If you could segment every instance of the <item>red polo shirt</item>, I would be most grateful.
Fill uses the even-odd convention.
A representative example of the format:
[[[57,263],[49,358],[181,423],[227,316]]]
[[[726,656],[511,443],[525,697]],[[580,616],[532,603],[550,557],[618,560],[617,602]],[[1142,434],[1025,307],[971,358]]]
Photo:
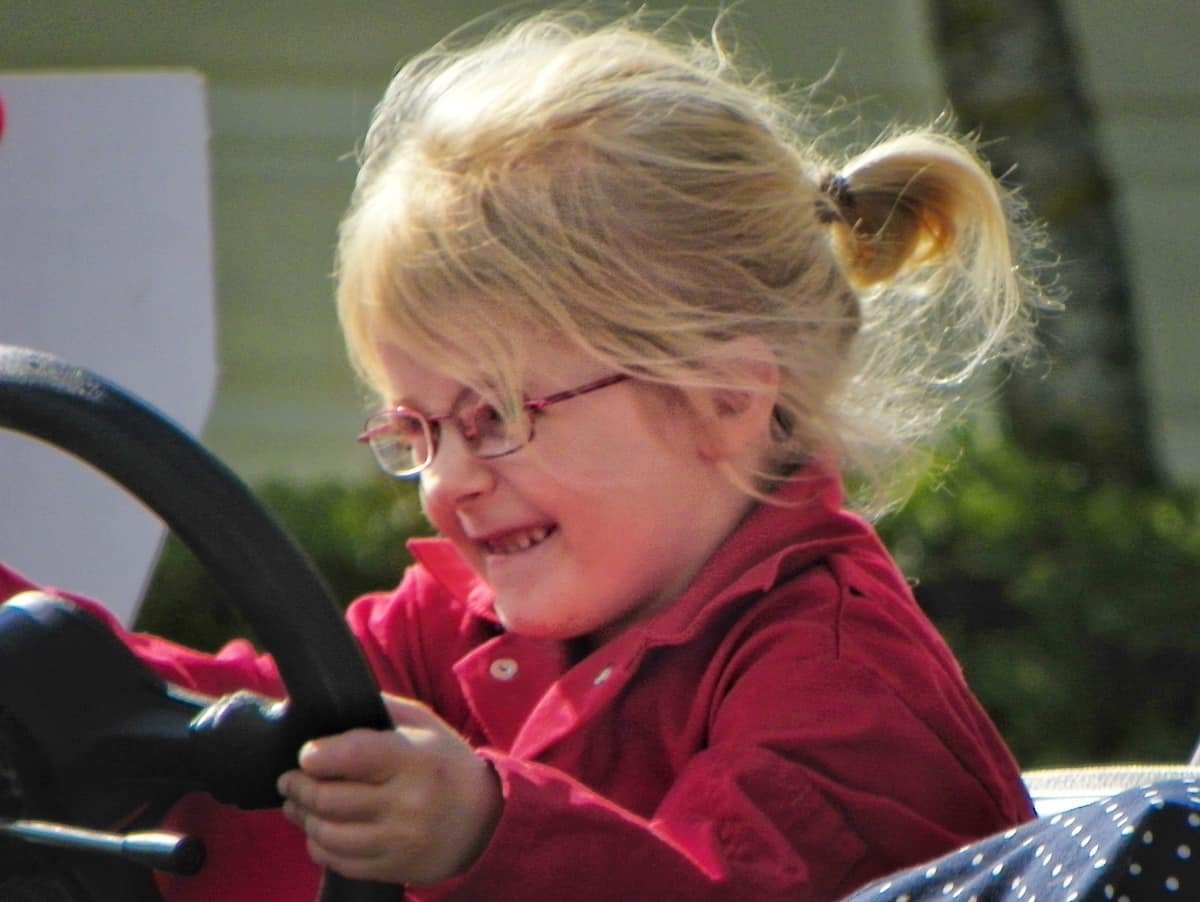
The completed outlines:
[[[792,480],[773,503],[757,506],[675,603],[578,660],[571,644],[505,634],[491,611],[490,594],[447,542],[413,541],[416,564],[395,591],[359,598],[347,615],[385,691],[421,698],[472,742],[500,773],[505,810],[487,851],[465,876],[412,896],[469,900],[676,899],[832,900],[883,873],[925,860],[1033,816],[1013,759],[964,682],[957,665],[868,524],[843,510],[838,481],[812,472]],[[199,877],[162,882],[169,899],[301,899],[315,895],[317,872],[304,855],[302,837],[275,812],[239,813],[194,796],[176,807],[173,825],[205,836],[211,863]],[[150,637],[128,636],[130,646],[170,681],[214,694],[245,686],[272,695],[281,691],[272,663],[238,642],[209,658]]]

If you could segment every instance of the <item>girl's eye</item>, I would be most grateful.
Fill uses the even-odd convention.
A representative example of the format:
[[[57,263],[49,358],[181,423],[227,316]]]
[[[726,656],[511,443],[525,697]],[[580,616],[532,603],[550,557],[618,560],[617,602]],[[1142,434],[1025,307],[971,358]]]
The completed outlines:
[[[485,402],[480,402],[464,412],[463,419],[472,436],[479,439],[488,439],[504,433],[506,428],[502,416],[494,406]]]
[[[420,420],[416,417],[404,415],[397,415],[393,421],[393,433],[397,440],[410,444],[424,439],[424,428]]]

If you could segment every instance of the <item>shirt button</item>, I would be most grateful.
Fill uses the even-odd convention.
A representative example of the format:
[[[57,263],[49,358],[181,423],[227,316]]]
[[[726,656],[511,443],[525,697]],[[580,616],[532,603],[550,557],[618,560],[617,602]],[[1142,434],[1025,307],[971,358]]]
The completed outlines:
[[[514,678],[517,674],[519,668],[517,661],[511,658],[498,658],[491,662],[489,669],[490,675],[495,679],[502,682],[507,682]]]
[[[598,686],[606,682],[611,677],[613,670],[613,666],[605,666],[595,677],[593,681],[594,685]]]

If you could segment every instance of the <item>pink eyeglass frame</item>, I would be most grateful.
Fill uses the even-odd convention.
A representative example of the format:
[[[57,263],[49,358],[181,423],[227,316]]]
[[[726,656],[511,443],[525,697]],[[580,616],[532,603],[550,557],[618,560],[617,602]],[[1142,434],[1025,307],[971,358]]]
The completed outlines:
[[[554,393],[539,399],[531,399],[523,402],[522,409],[532,415],[537,415],[551,405],[605,388],[630,379],[630,374],[616,373],[574,388]],[[458,412],[453,410],[442,415],[428,416],[416,410],[402,406],[397,406],[379,411],[369,417],[367,422],[385,414],[402,414],[416,418],[424,423],[431,442],[428,460],[408,475],[414,475],[429,465],[437,451],[440,428],[439,424],[447,420],[457,420]],[[372,439],[389,431],[388,423],[364,430],[356,439],[360,443],[369,443]],[[531,418],[529,437],[521,443],[499,454],[486,456],[490,458],[500,457],[514,452],[530,443],[534,439],[533,423]]]

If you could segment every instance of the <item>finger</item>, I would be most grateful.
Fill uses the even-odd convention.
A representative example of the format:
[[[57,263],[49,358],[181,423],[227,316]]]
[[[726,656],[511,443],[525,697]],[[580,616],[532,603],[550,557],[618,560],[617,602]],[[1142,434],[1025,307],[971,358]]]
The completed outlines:
[[[306,844],[308,855],[317,866],[333,871],[346,878],[401,884],[407,879],[396,874],[403,873],[403,865],[396,865],[393,861],[393,856],[380,855],[366,856],[339,854],[324,847],[310,837]]]
[[[298,759],[301,770],[310,777],[321,780],[343,780],[379,784],[387,781],[402,769],[408,740],[398,732],[357,729],[339,735],[321,738],[305,743],[300,750]]]
[[[387,855],[395,854],[396,837],[387,838],[384,832],[374,824],[350,823],[339,823],[318,818],[310,814],[305,820],[303,827],[307,835],[310,854],[318,863],[339,868],[351,862],[369,862]]]
[[[397,727],[434,728],[443,722],[428,706],[414,699],[393,695],[386,693],[380,693],[392,722]]]
[[[371,823],[381,821],[385,806],[377,787],[364,783],[336,781],[315,781],[302,774],[298,774],[287,781],[285,804],[290,803],[298,814],[310,814],[323,820],[338,823],[354,822]]]

